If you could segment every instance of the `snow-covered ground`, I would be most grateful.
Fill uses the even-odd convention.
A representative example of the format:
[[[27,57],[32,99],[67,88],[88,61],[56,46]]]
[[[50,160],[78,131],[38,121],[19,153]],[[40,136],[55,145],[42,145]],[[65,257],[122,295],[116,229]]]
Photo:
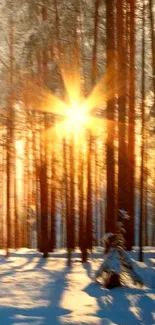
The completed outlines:
[[[79,253],[74,253],[73,264],[71,269],[66,266],[65,250],[58,250],[47,259],[43,259],[39,253],[32,250],[28,251],[23,249],[11,253],[7,260],[1,251],[0,260],[0,325],[56,325],[60,324],[91,325],[112,325],[116,324],[123,325],[134,325],[138,324],[145,325],[151,325],[155,324],[155,249],[145,248],[145,263],[136,263],[139,271],[144,280],[146,286],[142,288],[135,287],[129,283],[129,287],[119,288],[108,290],[93,282],[93,276],[101,261],[102,255],[101,250],[96,249],[95,253],[91,256],[88,264],[81,265]],[[133,259],[137,260],[137,254],[136,249],[131,254]]]

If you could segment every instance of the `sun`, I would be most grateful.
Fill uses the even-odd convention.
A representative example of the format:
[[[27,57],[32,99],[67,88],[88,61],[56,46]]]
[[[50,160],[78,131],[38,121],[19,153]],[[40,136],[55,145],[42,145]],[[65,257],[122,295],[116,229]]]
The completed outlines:
[[[77,131],[78,131],[82,130],[88,126],[89,121],[89,117],[85,110],[83,105],[79,105],[78,103],[74,102],[71,107],[69,107],[66,111],[66,118],[65,123],[68,130],[73,129]]]

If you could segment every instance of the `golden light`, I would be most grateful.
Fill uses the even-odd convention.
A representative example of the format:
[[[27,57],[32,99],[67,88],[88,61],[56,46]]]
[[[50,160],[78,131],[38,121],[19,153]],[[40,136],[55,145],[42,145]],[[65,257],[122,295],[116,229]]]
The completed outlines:
[[[36,83],[34,88],[30,82],[31,97],[30,101],[35,109],[35,107],[44,112],[50,112],[56,115],[57,120],[54,127],[47,130],[48,134],[53,137],[54,133],[58,138],[65,137],[70,137],[73,133],[78,140],[77,143],[82,142],[85,137],[85,129],[91,129],[94,134],[100,134],[106,127],[104,117],[93,116],[93,112],[100,106],[104,110],[106,107],[107,100],[111,99],[115,97],[115,87],[113,87],[114,70],[113,65],[109,67],[88,93],[85,88],[83,80],[81,77],[81,69],[79,63],[80,62],[77,58],[77,53],[72,52],[71,55],[64,56],[62,61],[58,63],[64,88],[63,91],[55,95],[48,89]],[[119,92],[123,90],[119,87]]]
[[[69,131],[72,129],[73,129],[79,132],[80,131],[84,129],[84,128],[88,126],[89,121],[89,117],[85,110],[83,106],[78,104],[79,103],[74,102],[73,104],[72,102],[72,107],[68,108],[66,112],[66,120],[65,122],[67,130]]]
[[[23,140],[19,139],[20,140],[16,140],[15,144],[17,155],[18,158],[23,156],[24,147],[24,143]]]

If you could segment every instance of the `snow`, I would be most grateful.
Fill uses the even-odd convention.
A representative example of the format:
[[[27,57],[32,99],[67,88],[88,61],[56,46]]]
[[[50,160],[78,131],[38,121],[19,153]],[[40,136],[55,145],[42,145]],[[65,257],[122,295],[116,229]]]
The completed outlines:
[[[94,253],[90,256],[89,263],[82,265],[78,251],[74,253],[72,267],[68,268],[66,262],[66,254],[65,250],[58,250],[47,259],[43,259],[39,253],[33,250],[19,249],[21,250],[11,252],[10,257],[4,258],[2,250],[0,257],[0,325],[56,325],[60,324],[83,325],[151,325],[155,324],[155,248],[145,248],[145,259],[143,263],[135,262],[137,268],[145,283],[145,287],[134,287],[132,283],[128,283],[128,287],[118,288],[111,290],[105,289],[101,286],[93,281],[94,275],[102,260],[102,249],[96,249]],[[130,255],[133,259],[137,260],[137,250],[136,247]]]
[[[128,214],[128,212],[124,210],[120,209],[118,211],[123,219],[129,219],[130,217]]]

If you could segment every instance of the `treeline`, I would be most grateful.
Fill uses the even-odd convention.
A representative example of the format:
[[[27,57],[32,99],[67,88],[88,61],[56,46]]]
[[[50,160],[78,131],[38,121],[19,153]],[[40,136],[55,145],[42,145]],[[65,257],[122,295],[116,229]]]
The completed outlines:
[[[1,145],[0,149],[1,159],[1,224],[0,246],[8,251],[13,247],[37,247],[45,256],[57,246],[59,237],[59,246],[67,246],[69,259],[73,249],[78,245],[81,249],[84,262],[87,258],[87,252],[95,245],[100,245],[104,232],[116,232],[117,209],[127,210],[131,218],[125,224],[127,249],[131,250],[135,242],[140,248],[140,259],[142,260],[142,245],[155,245],[155,218],[154,197],[155,193],[154,146],[155,76],[154,12],[152,1],[124,0],[91,1],[87,8],[85,1],[69,2],[65,9],[63,1],[23,1],[20,10],[17,15],[15,2],[6,0],[2,10],[5,14],[3,32],[2,36],[5,55],[0,56],[1,68]],[[70,106],[70,95],[67,87],[71,87],[71,92],[82,96],[88,104],[91,123],[80,132],[73,128],[69,133],[64,130],[66,103]]]

